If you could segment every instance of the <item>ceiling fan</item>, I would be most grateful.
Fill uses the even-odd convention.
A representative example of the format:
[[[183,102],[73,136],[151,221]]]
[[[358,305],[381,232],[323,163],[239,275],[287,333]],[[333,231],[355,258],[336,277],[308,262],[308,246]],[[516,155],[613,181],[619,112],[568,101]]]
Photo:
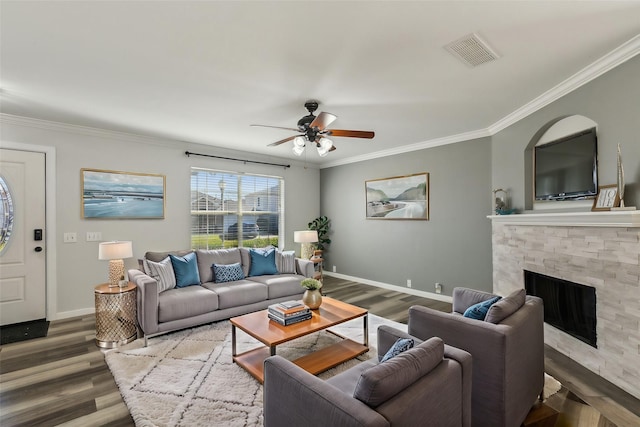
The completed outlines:
[[[300,134],[288,137],[270,144],[268,146],[276,146],[284,143],[293,140],[293,152],[299,157],[304,151],[307,142],[315,143],[318,152],[321,157],[326,156],[330,151],[334,151],[336,148],[329,136],[342,137],[348,137],[372,139],[375,135],[373,131],[342,130],[340,129],[326,129],[338,117],[330,113],[320,112],[317,117],[313,113],[318,109],[319,101],[309,100],[304,105],[309,114],[301,118],[297,124],[297,128],[253,124],[250,126],[257,126],[282,129],[300,132]]]

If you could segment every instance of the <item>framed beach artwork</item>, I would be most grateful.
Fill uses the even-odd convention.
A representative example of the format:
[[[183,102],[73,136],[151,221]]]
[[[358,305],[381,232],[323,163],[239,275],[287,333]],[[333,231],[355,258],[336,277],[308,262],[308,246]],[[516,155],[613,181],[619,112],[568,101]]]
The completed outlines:
[[[418,173],[410,175],[365,181],[366,199],[366,219],[420,220],[429,220],[429,173]]]
[[[165,175],[160,175],[91,169],[81,169],[81,176],[82,218],[87,219],[164,219],[165,207]]]

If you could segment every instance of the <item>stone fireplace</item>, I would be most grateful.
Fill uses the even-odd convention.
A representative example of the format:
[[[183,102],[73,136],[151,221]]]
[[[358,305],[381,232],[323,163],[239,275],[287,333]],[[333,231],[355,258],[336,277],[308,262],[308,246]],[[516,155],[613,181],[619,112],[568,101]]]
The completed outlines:
[[[596,311],[597,348],[545,323],[545,343],[640,399],[640,211],[614,212],[594,212],[492,216],[493,272],[494,292],[503,296],[524,286],[524,270],[530,271],[595,288],[597,296]]]

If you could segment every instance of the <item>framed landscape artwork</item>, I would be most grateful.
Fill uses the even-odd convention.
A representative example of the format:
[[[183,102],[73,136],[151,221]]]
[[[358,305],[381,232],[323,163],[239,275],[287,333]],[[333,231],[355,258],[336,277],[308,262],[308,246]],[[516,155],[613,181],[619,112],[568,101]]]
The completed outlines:
[[[82,218],[87,219],[164,219],[165,205],[165,175],[160,175],[90,169],[81,169],[81,176]]]
[[[420,220],[429,220],[429,173],[418,173],[410,175],[371,180],[365,182],[366,198],[366,219]]]

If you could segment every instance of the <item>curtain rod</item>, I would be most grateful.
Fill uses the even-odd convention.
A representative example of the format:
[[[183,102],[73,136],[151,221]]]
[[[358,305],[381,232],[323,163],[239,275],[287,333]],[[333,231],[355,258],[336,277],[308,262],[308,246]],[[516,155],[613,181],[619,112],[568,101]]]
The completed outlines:
[[[289,165],[273,163],[256,161],[241,159],[227,157],[196,153],[185,151],[185,155],[188,157],[192,155],[194,156],[198,156],[214,158],[222,159],[227,160],[237,161],[245,163],[261,164],[266,165],[283,167],[284,168],[290,168],[291,166]]]

